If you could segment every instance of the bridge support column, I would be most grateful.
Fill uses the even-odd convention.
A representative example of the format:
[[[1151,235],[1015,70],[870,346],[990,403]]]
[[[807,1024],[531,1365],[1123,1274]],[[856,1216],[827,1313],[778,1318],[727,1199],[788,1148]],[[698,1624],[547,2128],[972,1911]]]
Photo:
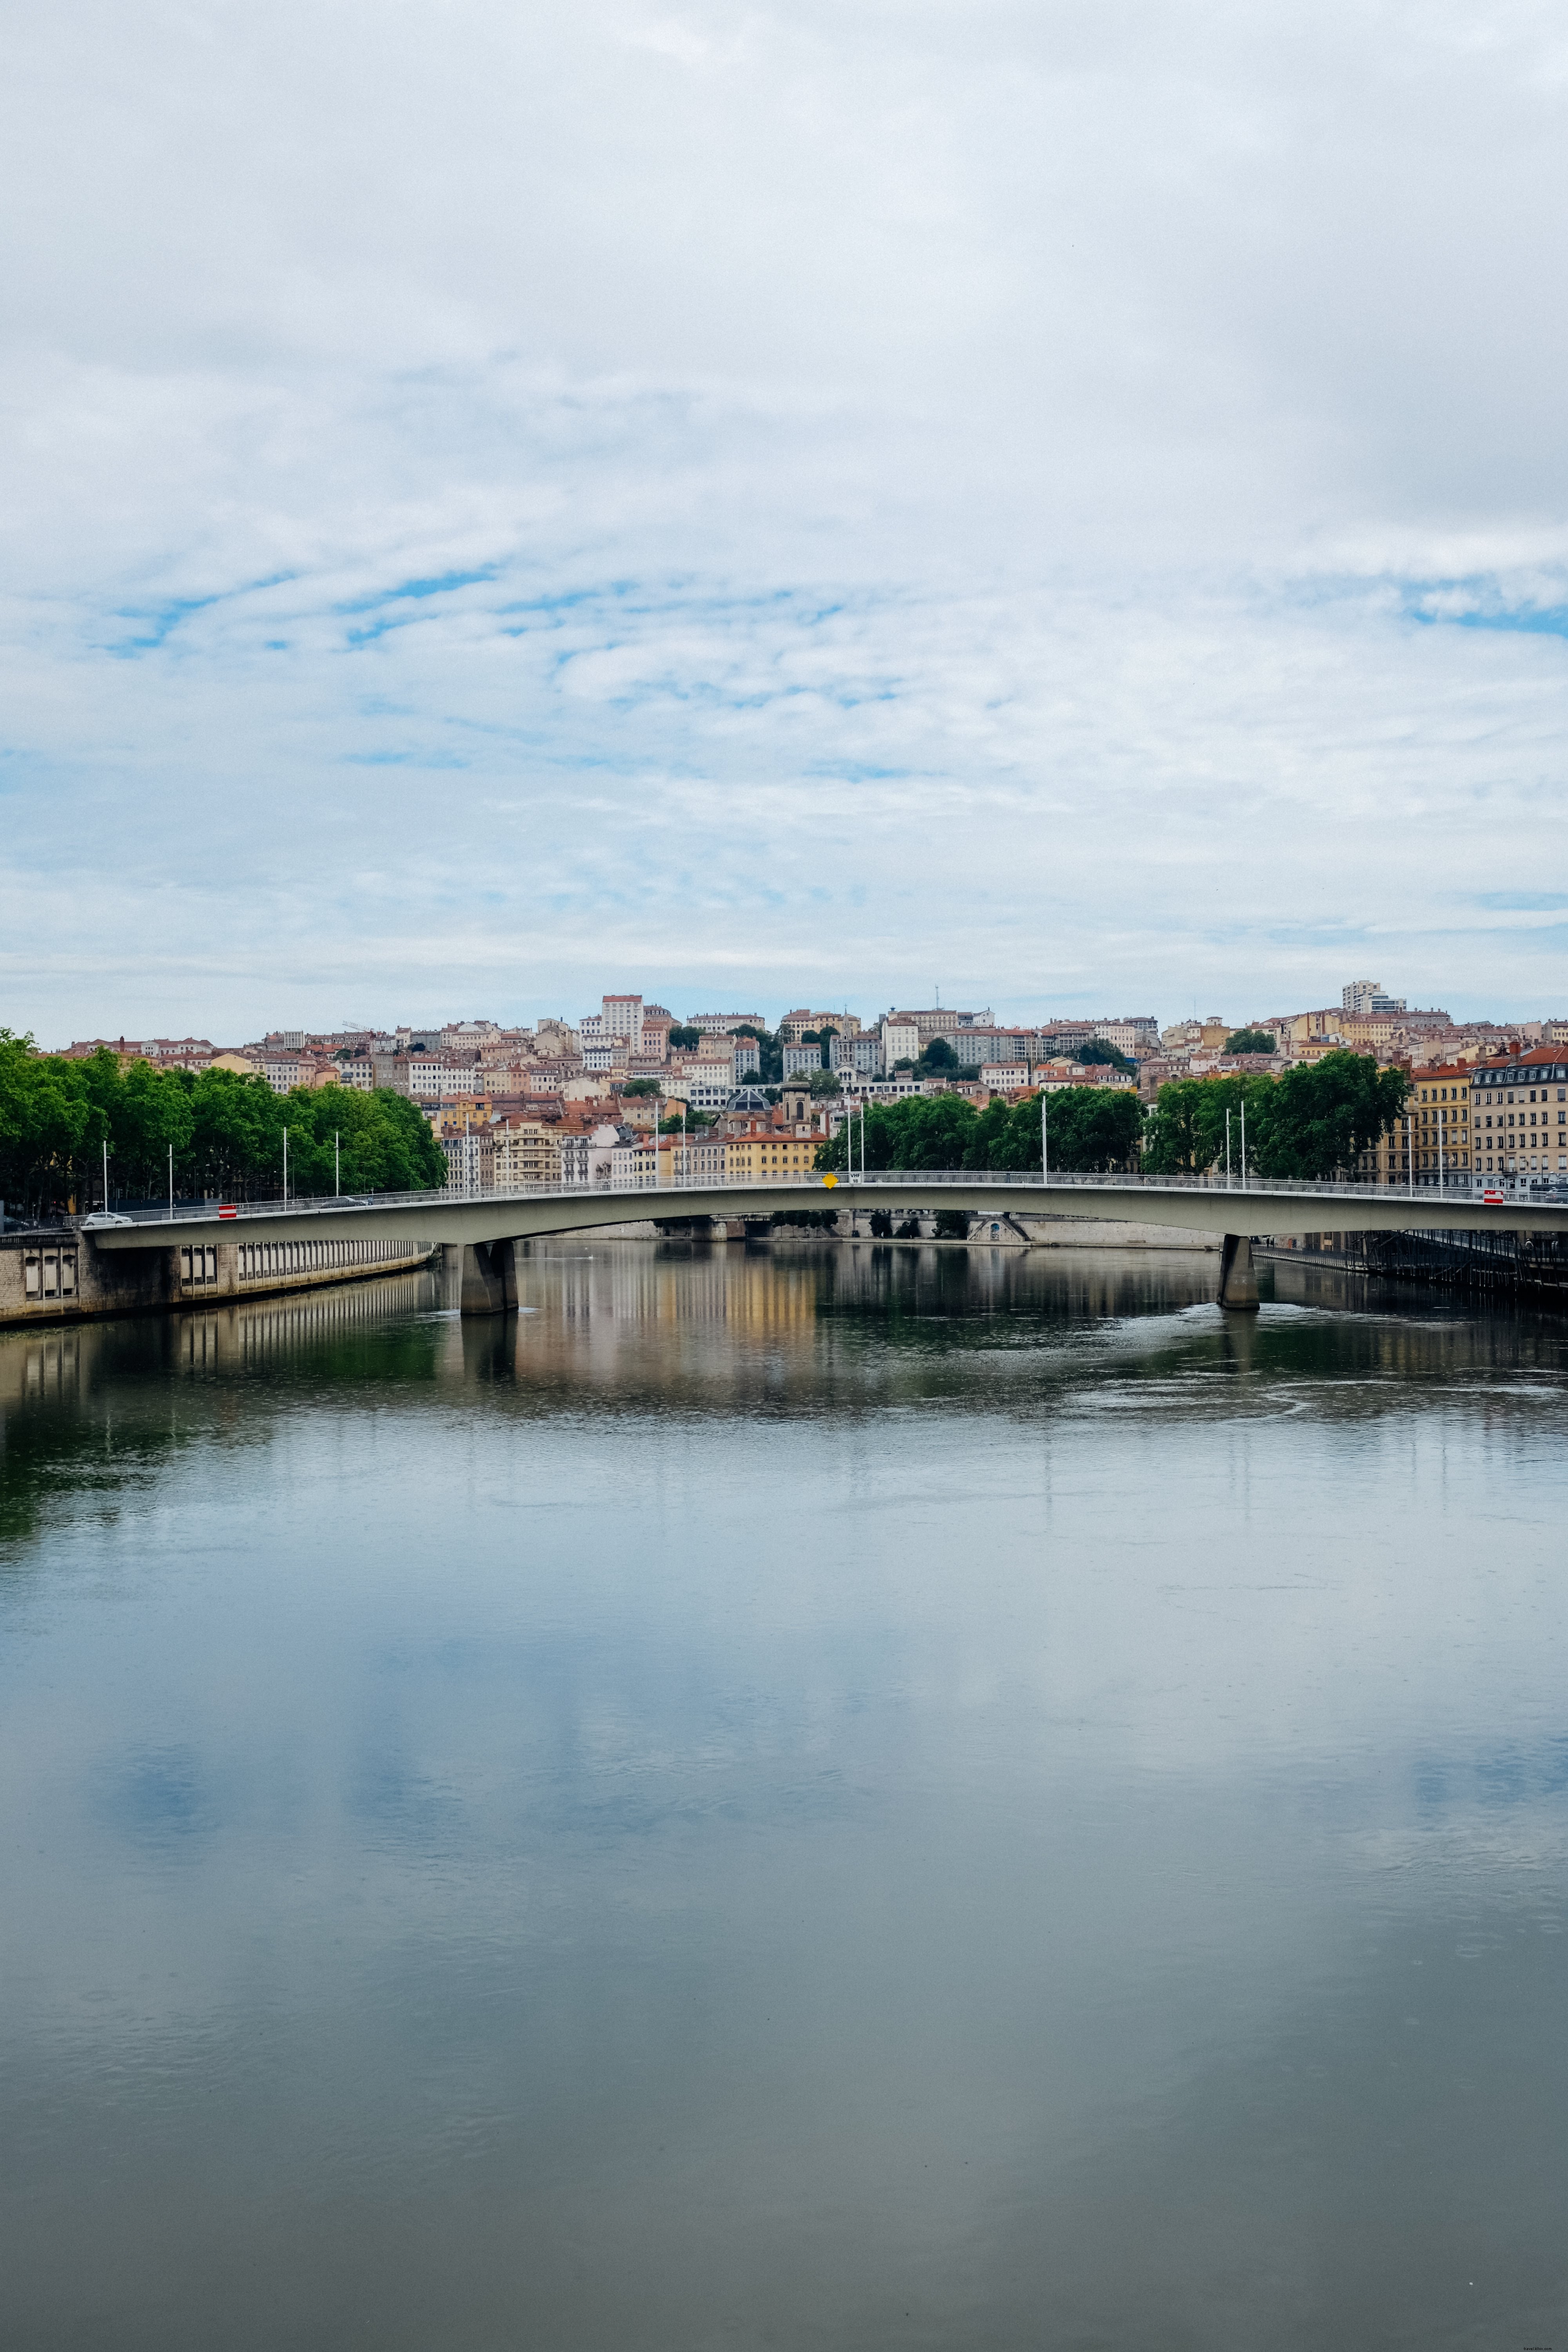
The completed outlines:
[[[1222,1308],[1239,1311],[1258,1311],[1259,1301],[1249,1236],[1227,1234],[1224,1236],[1218,1300]]]
[[[488,1244],[468,1244],[462,1248],[460,1313],[464,1318],[500,1314],[518,1306],[514,1243],[509,1239]]]

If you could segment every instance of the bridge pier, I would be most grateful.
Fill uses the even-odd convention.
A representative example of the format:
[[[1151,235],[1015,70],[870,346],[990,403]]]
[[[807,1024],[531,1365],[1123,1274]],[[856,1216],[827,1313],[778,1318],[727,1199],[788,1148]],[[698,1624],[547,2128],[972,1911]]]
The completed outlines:
[[[460,1315],[465,1318],[500,1314],[517,1307],[518,1298],[514,1243],[509,1238],[486,1244],[464,1244],[461,1253]]]
[[[1258,1310],[1259,1299],[1253,1260],[1250,1236],[1226,1233],[1223,1242],[1218,1302],[1222,1308],[1235,1311],[1254,1312]]]

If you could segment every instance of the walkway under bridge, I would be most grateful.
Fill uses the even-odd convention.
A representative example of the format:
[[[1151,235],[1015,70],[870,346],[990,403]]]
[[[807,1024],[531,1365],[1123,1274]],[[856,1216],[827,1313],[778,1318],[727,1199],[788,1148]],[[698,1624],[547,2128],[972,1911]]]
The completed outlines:
[[[514,1244],[531,1238],[648,1219],[766,1219],[814,1210],[863,1215],[880,1211],[902,1216],[947,1211],[982,1217],[1091,1219],[1188,1230],[1222,1238],[1219,1304],[1244,1310],[1258,1306],[1250,1240],[1322,1231],[1480,1230],[1500,1226],[1526,1233],[1568,1233],[1568,1200],[1510,1194],[1498,1202],[1429,1188],[1408,1192],[1373,1186],[1252,1179],[1246,1186],[1205,1178],[1055,1175],[1046,1181],[1037,1171],[869,1171],[848,1176],[809,1175],[678,1187],[532,1188],[506,1192],[432,1192],[193,1207],[83,1220],[81,1232],[95,1249],[105,1253],[173,1251],[177,1278],[181,1255],[237,1271],[245,1262],[229,1252],[284,1251],[279,1266],[311,1264],[296,1251],[340,1252],[344,1244],[462,1249],[464,1314],[500,1313],[518,1302]]]

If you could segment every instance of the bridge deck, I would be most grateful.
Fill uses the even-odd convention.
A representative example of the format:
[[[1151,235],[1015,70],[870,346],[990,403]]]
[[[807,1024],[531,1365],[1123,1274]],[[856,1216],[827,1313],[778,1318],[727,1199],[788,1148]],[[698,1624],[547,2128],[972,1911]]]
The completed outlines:
[[[1166,1226],[1218,1234],[1290,1234],[1317,1231],[1507,1229],[1540,1233],[1568,1232],[1568,1198],[1543,1202],[1510,1194],[1500,1205],[1423,1190],[1413,1194],[1368,1186],[1254,1181],[1245,1188],[1192,1179],[1105,1177],[1042,1179],[1027,1172],[874,1171],[828,1185],[821,1175],[678,1188],[533,1189],[464,1195],[448,1192],[242,1204],[233,1220],[220,1220],[216,1205],[139,1215],[126,1223],[85,1222],[82,1231],[96,1248],[112,1252],[165,1247],[216,1235],[255,1241],[305,1236],[332,1240],[365,1235],[474,1246],[650,1218],[763,1217],[810,1209],[902,1213],[954,1210],[980,1215],[1065,1216]]]

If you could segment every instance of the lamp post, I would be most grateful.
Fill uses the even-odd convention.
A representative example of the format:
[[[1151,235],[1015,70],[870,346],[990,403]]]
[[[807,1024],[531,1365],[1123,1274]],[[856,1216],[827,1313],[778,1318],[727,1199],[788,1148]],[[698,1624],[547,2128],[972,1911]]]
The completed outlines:
[[[109,1208],[109,1195],[108,1152],[107,1140],[105,1138],[102,1146],[103,1187],[102,1204],[106,1213]]]
[[[1226,1113],[1226,1189],[1231,1188],[1231,1126],[1232,1113],[1227,1107]]]
[[[1048,1185],[1048,1095],[1046,1084],[1042,1081],[1040,1092],[1042,1142],[1042,1172],[1043,1185]]]
[[[172,1222],[174,1213],[174,1193],[173,1159],[173,1143],[168,1146],[168,1171],[169,1213]]]
[[[1245,1113],[1245,1098],[1243,1096],[1239,1108],[1241,1181],[1241,1188],[1246,1191],[1247,1183],[1247,1151]]]
[[[334,1131],[334,1197],[341,1197],[341,1137],[339,1131]]]
[[[283,1166],[282,1187],[282,1204],[286,1209],[288,1202],[288,1151],[289,1131],[286,1126],[283,1131]]]

